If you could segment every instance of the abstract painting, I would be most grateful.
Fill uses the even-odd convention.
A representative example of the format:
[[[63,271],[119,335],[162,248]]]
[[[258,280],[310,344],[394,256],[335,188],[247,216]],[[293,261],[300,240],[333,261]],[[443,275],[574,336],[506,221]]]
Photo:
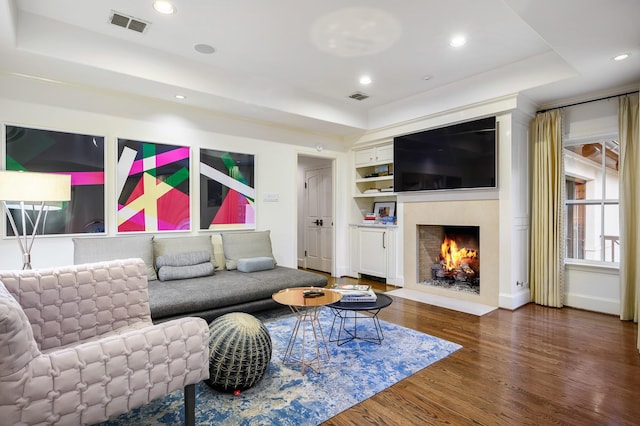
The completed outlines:
[[[138,232],[182,231],[190,230],[190,192],[189,187],[190,173],[189,169],[190,157],[189,147],[137,141],[126,139],[118,139],[117,184],[118,203],[117,212],[117,231],[121,233]]]
[[[60,234],[105,233],[105,138],[101,136],[71,133],[6,125],[6,163],[6,170],[20,170],[24,171],[71,174],[71,200],[55,206],[46,206],[46,214],[38,227],[37,233],[41,235]],[[22,230],[22,217],[18,208],[10,210],[18,228]],[[32,222],[28,216],[25,220],[26,229],[29,234],[33,231]],[[14,235],[11,227],[7,225],[7,235]]]
[[[254,155],[206,149],[200,149],[200,229],[209,230],[255,229],[255,216]]]

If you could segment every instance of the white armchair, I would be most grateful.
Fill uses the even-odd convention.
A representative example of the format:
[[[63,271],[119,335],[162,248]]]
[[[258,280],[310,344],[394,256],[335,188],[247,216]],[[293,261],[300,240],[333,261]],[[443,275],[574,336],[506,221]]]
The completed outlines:
[[[22,425],[41,424],[92,424],[124,412],[181,388],[185,390],[185,424],[195,424],[195,383],[208,378],[208,346],[209,330],[206,322],[198,318],[184,318],[154,325],[151,320],[148,302],[146,267],[140,258],[71,266],[48,270],[0,271],[0,424]]]

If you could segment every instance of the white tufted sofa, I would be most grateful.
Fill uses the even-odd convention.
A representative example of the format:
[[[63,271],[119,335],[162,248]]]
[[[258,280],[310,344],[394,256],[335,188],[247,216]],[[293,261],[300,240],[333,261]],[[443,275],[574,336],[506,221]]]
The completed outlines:
[[[194,424],[195,392],[194,384],[209,377],[208,362],[208,324],[200,318],[183,318],[155,325],[151,321],[148,299],[146,266],[141,259],[128,259],[87,264],[38,271],[0,271],[0,425],[49,424],[68,425],[97,423],[179,389],[185,388],[185,423]]]

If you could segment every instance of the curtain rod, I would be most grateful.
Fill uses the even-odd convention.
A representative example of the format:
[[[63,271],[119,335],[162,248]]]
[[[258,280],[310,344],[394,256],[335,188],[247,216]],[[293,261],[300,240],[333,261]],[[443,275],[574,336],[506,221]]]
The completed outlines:
[[[638,93],[637,89],[636,91],[633,91],[620,94],[603,97],[586,101],[583,101],[570,104],[552,108],[545,109],[537,111],[537,113],[542,113],[554,110],[575,106],[593,102],[615,98],[624,96],[632,94]]]

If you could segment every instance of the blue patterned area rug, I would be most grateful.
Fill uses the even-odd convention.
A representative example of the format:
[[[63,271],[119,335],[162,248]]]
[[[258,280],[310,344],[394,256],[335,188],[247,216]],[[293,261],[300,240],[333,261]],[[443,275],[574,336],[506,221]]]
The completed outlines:
[[[282,358],[296,319],[290,314],[276,317],[272,315],[260,316],[269,330],[273,343],[273,356],[263,379],[255,386],[236,396],[215,391],[202,382],[196,386],[196,423],[205,425],[317,425],[409,376],[460,349],[460,345],[384,321],[379,321],[385,337],[381,345],[355,340],[340,346],[328,341],[334,315],[325,307],[321,313],[321,322],[331,357],[318,373],[308,369],[303,376],[298,365],[283,365]],[[177,391],[165,397],[112,419],[102,425],[183,425],[183,391]],[[358,335],[375,334],[372,319],[358,321]]]

